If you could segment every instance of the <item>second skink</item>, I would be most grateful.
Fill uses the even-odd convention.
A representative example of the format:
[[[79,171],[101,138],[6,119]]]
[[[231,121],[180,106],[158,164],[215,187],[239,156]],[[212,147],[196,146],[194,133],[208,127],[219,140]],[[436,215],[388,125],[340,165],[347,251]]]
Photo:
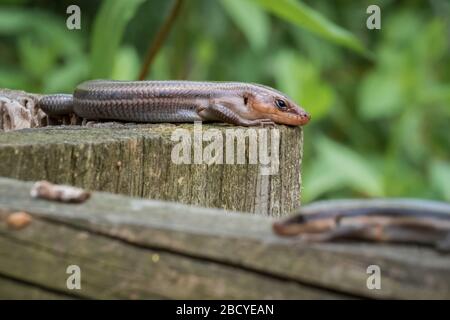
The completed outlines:
[[[350,199],[321,201],[300,208],[293,216],[285,220],[275,222],[273,228],[276,233],[283,236],[299,236],[308,241],[337,241],[345,239],[367,240],[377,242],[387,242],[430,245],[443,252],[450,252],[450,204],[442,202],[416,199],[368,199],[364,200]]]

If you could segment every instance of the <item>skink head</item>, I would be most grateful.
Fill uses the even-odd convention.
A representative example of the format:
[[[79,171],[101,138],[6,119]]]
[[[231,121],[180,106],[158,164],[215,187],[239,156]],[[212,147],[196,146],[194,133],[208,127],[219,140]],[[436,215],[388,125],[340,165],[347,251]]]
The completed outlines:
[[[307,112],[288,97],[282,93],[272,88],[261,85],[255,85],[254,89],[252,93],[248,98],[251,107],[257,112],[258,112],[277,123],[295,126],[304,125],[308,123],[311,118],[310,114]]]
[[[273,229],[277,234],[287,236],[292,236],[304,234],[321,233],[329,231],[336,227],[337,222],[333,217],[318,219],[304,215],[300,214],[287,219],[287,220],[276,222],[273,225]]]

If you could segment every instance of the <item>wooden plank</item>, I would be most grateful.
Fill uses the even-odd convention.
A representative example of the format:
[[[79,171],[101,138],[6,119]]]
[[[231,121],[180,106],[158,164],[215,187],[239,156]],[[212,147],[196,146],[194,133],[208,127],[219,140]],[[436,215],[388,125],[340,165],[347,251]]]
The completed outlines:
[[[36,218],[32,226],[22,231],[9,233],[5,236],[0,236],[0,253],[5,258],[0,267],[0,272],[17,278],[39,283],[56,290],[70,292],[66,287],[67,274],[66,270],[69,265],[78,265],[81,269],[81,290],[76,290],[82,295],[91,298],[152,299],[156,298],[197,299],[213,298],[242,299],[319,298],[323,293],[319,290],[311,290],[293,282],[276,279],[211,261],[205,261],[174,253],[137,247],[117,240],[62,225],[40,220]],[[328,297],[334,297],[329,293]]]
[[[50,299],[54,300],[56,299],[60,300],[65,299],[72,299],[73,297],[53,292],[36,286],[0,276],[0,299],[4,300],[29,299]]]
[[[23,230],[13,231],[1,224],[1,254],[9,258],[2,260],[0,273],[12,272],[14,277],[29,277],[28,282],[51,284],[61,291],[66,274],[48,276],[48,271],[72,263],[71,256],[75,257],[79,263],[83,263],[88,283],[84,294],[95,297],[237,298],[367,297],[372,298],[450,298],[450,257],[426,248],[358,243],[354,244],[321,244],[307,245],[298,241],[279,238],[271,232],[272,218],[234,213],[164,202],[137,199],[103,193],[95,193],[87,203],[80,205],[63,204],[31,199],[29,195],[30,184],[0,177],[0,206],[3,218],[11,211],[24,210],[35,217],[31,225]],[[366,285],[368,266],[376,264],[381,268],[381,290],[369,290]],[[22,268],[24,251],[31,260],[25,264],[41,271],[31,276]],[[111,289],[106,283],[116,283],[120,290]]]

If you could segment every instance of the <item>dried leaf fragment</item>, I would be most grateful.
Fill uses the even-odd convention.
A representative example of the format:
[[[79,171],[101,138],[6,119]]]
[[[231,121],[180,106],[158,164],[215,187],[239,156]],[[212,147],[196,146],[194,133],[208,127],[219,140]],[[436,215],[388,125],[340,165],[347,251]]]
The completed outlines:
[[[31,215],[25,212],[16,212],[12,213],[7,217],[6,222],[8,226],[14,229],[21,229],[27,226],[31,223],[32,219]]]
[[[90,193],[80,188],[65,185],[61,185],[53,184],[47,181],[38,181],[33,186],[30,193],[33,198],[40,198],[55,201],[71,203],[81,203],[85,201],[90,197]]]

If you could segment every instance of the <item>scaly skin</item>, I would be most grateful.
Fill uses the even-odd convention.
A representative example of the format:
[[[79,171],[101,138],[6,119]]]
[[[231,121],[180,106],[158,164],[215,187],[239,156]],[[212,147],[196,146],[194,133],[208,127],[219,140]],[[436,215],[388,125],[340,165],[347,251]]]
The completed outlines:
[[[40,99],[39,104],[40,108],[50,116],[74,113],[80,117],[90,120],[113,120],[139,122],[174,122],[217,121],[246,126],[281,124],[296,126],[306,124],[310,119],[310,115],[284,94],[271,88],[262,85],[234,82],[159,81],[127,81],[93,80],[82,83],[76,87],[72,100],[72,95],[48,95]]]

